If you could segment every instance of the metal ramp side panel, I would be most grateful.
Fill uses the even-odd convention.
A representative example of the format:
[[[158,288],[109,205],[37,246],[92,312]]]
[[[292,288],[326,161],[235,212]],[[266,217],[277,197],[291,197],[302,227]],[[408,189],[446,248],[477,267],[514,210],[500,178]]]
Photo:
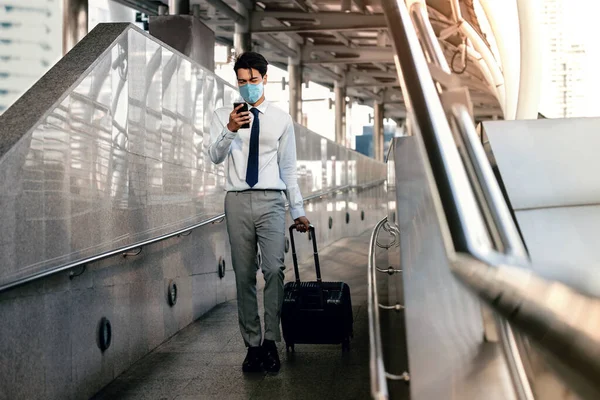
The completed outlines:
[[[488,138],[514,210],[593,204],[597,204],[600,199],[600,159],[598,155],[600,147],[600,118],[573,118],[567,119],[527,120],[513,121],[489,121],[483,123],[483,129]]]
[[[600,224],[600,205],[585,206],[536,209],[517,211],[516,216],[536,272],[548,279],[558,280],[587,294],[600,296],[600,276],[597,266],[600,259],[600,246],[598,246],[598,228]]]
[[[401,262],[403,273],[405,300],[405,313],[409,362],[411,400],[450,399],[515,399],[513,388],[500,346],[496,343],[488,343],[483,340],[483,326],[479,301],[461,285],[452,275],[444,245],[443,232],[437,212],[436,201],[437,193],[431,190],[432,175],[425,167],[425,156],[418,138],[407,137],[396,140],[394,146],[396,169],[398,227],[401,233]]]
[[[491,148],[525,242],[537,272],[541,275],[573,286],[586,293],[598,293],[600,286],[600,279],[594,266],[600,259],[600,248],[597,244],[597,228],[600,223],[600,160],[597,155],[600,144],[600,118],[574,118],[566,119],[511,121],[492,121],[483,123],[483,129],[489,140]]]

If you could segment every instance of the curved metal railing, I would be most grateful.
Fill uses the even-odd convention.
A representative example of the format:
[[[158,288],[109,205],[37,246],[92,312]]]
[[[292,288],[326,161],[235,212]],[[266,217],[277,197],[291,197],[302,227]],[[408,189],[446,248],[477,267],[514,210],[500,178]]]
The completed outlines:
[[[388,389],[387,380],[392,380],[409,381],[409,376],[407,372],[400,374],[394,374],[387,371],[384,363],[380,324],[379,309],[402,311],[405,307],[398,303],[394,305],[385,305],[380,303],[378,294],[377,283],[377,273],[384,273],[390,276],[403,271],[390,267],[386,269],[377,268],[377,261],[376,246],[386,250],[399,244],[399,236],[397,231],[390,227],[386,217],[377,223],[371,235],[369,246],[368,263],[368,310],[369,332],[370,355],[371,393],[373,398],[379,400],[387,400],[389,396]],[[379,243],[378,238],[379,234],[382,229],[392,235],[394,239],[389,245]]]
[[[369,246],[368,263],[368,309],[369,331],[371,386],[371,392],[374,399],[381,400],[388,398],[388,392],[385,367],[383,360],[383,354],[379,321],[379,311],[377,306],[378,302],[376,280],[376,253],[375,248],[378,234],[383,224],[387,221],[386,217],[378,222],[372,233]]]

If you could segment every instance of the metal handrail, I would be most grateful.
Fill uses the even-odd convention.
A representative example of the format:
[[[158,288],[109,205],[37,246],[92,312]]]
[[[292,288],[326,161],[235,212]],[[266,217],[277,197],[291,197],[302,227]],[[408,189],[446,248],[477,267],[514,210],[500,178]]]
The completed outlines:
[[[379,400],[388,400],[388,391],[386,373],[383,358],[379,320],[378,298],[376,280],[376,255],[375,248],[378,234],[383,225],[387,222],[387,216],[379,221],[373,230],[370,240],[368,258],[368,311],[369,333],[371,393],[374,399]]]
[[[11,282],[0,285],[0,293],[5,291],[27,283],[47,277],[54,274],[82,266],[108,258],[118,255],[121,255],[135,249],[140,249],[145,246],[159,242],[178,236],[186,236],[192,231],[205,225],[222,222],[226,216],[223,212],[213,217],[170,233],[162,235],[112,250],[54,267],[41,272],[17,279]],[[349,185],[320,192],[305,198],[304,202],[323,197],[335,192],[345,191],[355,189],[383,183],[386,180],[376,180],[362,185]]]
[[[428,19],[427,12],[422,3],[417,2],[412,4],[410,11],[414,25],[418,32],[420,33],[421,43],[427,55],[431,62],[441,68],[445,72],[449,74],[452,73],[443,52],[436,39],[434,42],[431,38],[436,36]]]
[[[336,188],[312,194],[304,198],[304,202],[318,198],[322,198],[328,195],[333,193],[342,192],[350,190],[363,190],[378,186],[384,183],[388,179],[379,179],[359,185],[346,185]]]
[[[481,237],[481,226],[478,226],[478,231],[474,236],[467,233],[473,226],[463,218],[456,218],[454,226],[454,238],[459,233],[461,237],[467,239],[462,250],[476,257],[489,263],[498,255],[492,247],[497,232],[500,240],[496,240],[496,245],[516,256],[522,260],[526,257],[523,246],[513,222],[509,212],[498,187],[493,185],[490,177],[494,174],[486,169],[481,154],[473,144],[470,117],[465,118],[464,107],[454,106],[455,116],[454,120],[459,127],[471,164],[480,186],[478,192],[474,186],[467,195],[481,206],[481,201],[477,202],[476,193],[481,193],[486,207],[481,211],[479,223],[486,220],[487,213],[491,214],[491,222],[487,221],[486,227],[493,230],[490,234],[489,241],[476,245],[473,240]],[[503,320],[499,320],[501,342],[518,399],[527,400],[533,399],[532,390],[510,326]],[[421,45],[424,52],[431,62],[445,72],[449,73],[450,69],[427,17],[423,4],[417,2],[412,4],[410,12],[415,29],[418,30]],[[446,179],[449,183],[451,193],[459,188],[449,182],[453,175],[462,179],[468,175],[466,166],[461,163],[462,169],[452,168],[437,174],[438,185]],[[440,147],[439,152],[433,156],[449,158],[456,150],[456,143],[453,144],[454,149]],[[454,209],[450,209],[450,214],[464,212],[464,206],[454,203]],[[433,136],[443,134],[447,134],[449,142],[452,137],[447,132],[438,132],[432,131]],[[450,207],[446,206],[447,215]],[[471,181],[469,186],[476,184]]]
[[[0,293],[9,289],[37,280],[44,278],[57,273],[95,262],[118,255],[121,255],[130,251],[136,249],[168,239],[185,233],[206,225],[218,222],[224,218],[225,214],[221,214],[201,222],[184,228],[168,234],[166,234],[108,251],[92,256],[52,268],[14,281],[0,286]]]
[[[529,260],[524,246],[506,203],[489,164],[486,159],[485,153],[479,142],[469,113],[464,105],[453,105],[451,109],[450,117],[455,124],[475,176],[476,182],[481,189],[483,200],[488,207],[490,218],[494,228],[498,234],[499,244],[502,249],[501,255],[493,254],[471,254],[476,258],[484,262],[488,265],[494,265],[494,259],[507,257],[522,265],[527,264]],[[534,396],[516,341],[515,336],[509,324],[503,319],[497,319],[500,330],[500,336],[511,376],[520,399],[533,400]]]
[[[461,105],[452,105],[450,116],[456,124],[466,150],[472,163],[484,196],[490,207],[491,215],[499,234],[503,247],[503,254],[511,255],[520,260],[526,260],[529,258],[522,241],[507,204],[488,161],[485,152],[478,139],[477,133],[472,121],[469,113],[465,106]]]
[[[368,306],[370,365],[370,371],[371,393],[373,398],[377,400],[387,400],[389,396],[387,382],[387,380],[403,381],[407,382],[411,379],[409,375],[406,371],[399,375],[387,372],[384,364],[382,347],[380,326],[379,309],[401,311],[406,307],[398,303],[390,306],[379,303],[378,299],[377,282],[377,273],[383,271],[377,267],[375,247],[377,246],[377,241],[379,233],[382,228],[394,236],[394,242],[399,242],[399,232],[395,230],[386,230],[387,216],[378,222],[373,230],[370,240],[368,259]],[[402,270],[394,270],[392,267],[393,273],[399,272]],[[389,270],[384,271],[389,274]]]
[[[533,339],[540,345],[544,353],[560,378],[583,398],[596,399],[600,398],[600,331],[600,299],[585,296],[565,284],[541,278],[529,269],[500,262],[491,265],[468,255],[458,254],[451,262],[452,273],[513,326]]]
[[[405,4],[400,0],[383,0],[382,4],[388,21],[389,31],[397,49],[395,61],[408,105],[426,149],[455,246],[447,248],[454,275],[514,326],[535,339],[563,370],[568,372],[559,375],[568,382],[573,384],[578,392],[600,394],[600,335],[597,328],[600,323],[600,301],[583,295],[563,284],[542,279],[526,267],[530,267],[513,221],[505,211],[508,207],[497,191],[497,184],[473,138],[472,121],[467,122],[465,111],[460,111],[452,118],[457,125],[476,179],[470,183],[464,165],[458,158],[458,151],[420,45]],[[464,214],[466,206],[484,206],[475,198],[474,185],[479,185],[485,205],[491,212],[492,227],[485,225],[483,229],[496,228],[505,253],[498,252],[492,245],[492,238],[480,235],[484,221],[481,212],[468,214],[469,218]],[[522,369],[512,376],[517,396],[526,400],[533,396],[520,359],[507,357],[509,362]],[[519,356],[510,328],[501,331],[514,356]],[[436,38],[421,32],[422,40],[429,40],[432,47],[439,46]],[[563,304],[569,304],[561,309],[553,299],[557,296],[563,296]],[[586,315],[573,315],[573,305],[578,309],[587,309]]]
[[[389,32],[397,49],[395,58],[401,82],[410,82],[410,86],[403,84],[403,89],[406,93],[404,98],[408,100],[407,108],[420,132],[440,194],[444,199],[443,205],[455,245],[458,251],[476,251],[485,252],[492,248],[489,235],[464,167],[454,141],[448,120],[429,70],[422,48],[404,2],[397,0],[384,0],[382,2],[389,28]],[[461,228],[469,225],[468,231]]]
[[[457,128],[464,147],[466,159],[471,162],[468,171],[473,173],[474,178],[471,184],[477,187],[476,193],[481,194],[480,203],[484,208],[483,214],[484,218],[489,220],[487,224],[491,230],[490,235],[496,246],[502,249],[502,254],[513,256],[517,261],[522,263],[528,259],[524,246],[504,198],[486,159],[485,153],[479,144],[473,123],[470,114],[464,105],[458,104],[452,106],[450,115]],[[519,349],[510,325],[503,319],[497,318],[502,347],[518,399],[533,400],[534,396]],[[450,73],[450,69],[444,56],[443,51],[427,18],[426,11],[421,3],[414,3],[411,8],[411,15],[425,52],[433,62],[446,73]],[[491,257],[496,257],[495,251],[487,249],[483,252],[481,248],[472,248],[472,255],[492,265]],[[460,13],[460,9],[454,11]]]

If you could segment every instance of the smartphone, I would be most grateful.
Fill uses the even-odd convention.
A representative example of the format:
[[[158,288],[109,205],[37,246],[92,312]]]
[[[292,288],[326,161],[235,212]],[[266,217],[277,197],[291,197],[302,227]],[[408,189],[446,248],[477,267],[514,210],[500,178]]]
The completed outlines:
[[[242,108],[237,111],[237,113],[246,112],[248,111],[248,104],[244,102],[245,103],[237,102],[236,102],[232,105],[234,105],[234,109],[238,107],[239,105],[243,105]],[[240,129],[248,129],[250,128],[250,124],[248,122],[240,127]]]

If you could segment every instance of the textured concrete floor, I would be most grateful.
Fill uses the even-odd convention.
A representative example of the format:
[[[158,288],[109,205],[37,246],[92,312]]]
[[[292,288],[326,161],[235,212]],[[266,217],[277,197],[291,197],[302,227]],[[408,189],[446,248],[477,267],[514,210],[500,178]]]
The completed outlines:
[[[212,399],[369,399],[368,349],[366,268],[369,236],[365,235],[341,240],[320,252],[323,280],[342,280],[350,285],[355,316],[353,341],[351,352],[342,354],[340,345],[296,345],[296,352],[287,354],[283,343],[278,344],[283,367],[278,374],[243,374],[240,368],[246,352],[237,324],[237,307],[234,301],[219,305],[202,318],[183,330],[138,362],[116,380],[95,396],[93,400],[116,399],[175,399],[179,400]],[[309,273],[313,264],[306,264],[300,267],[304,279],[314,279],[314,274]],[[292,268],[287,268],[286,281],[292,280]]]

